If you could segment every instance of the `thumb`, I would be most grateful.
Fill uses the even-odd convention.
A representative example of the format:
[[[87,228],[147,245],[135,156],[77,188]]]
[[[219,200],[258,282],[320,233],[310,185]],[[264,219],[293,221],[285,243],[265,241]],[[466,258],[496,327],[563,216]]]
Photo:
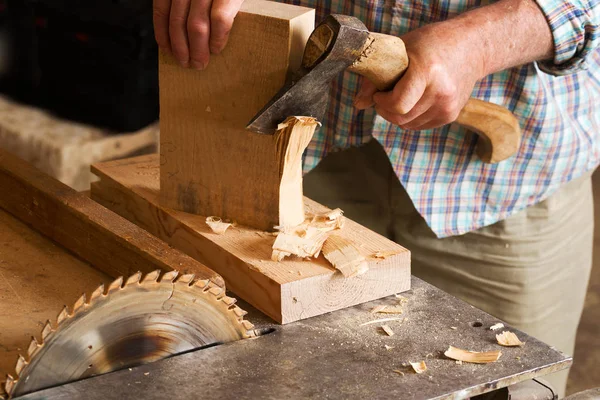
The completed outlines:
[[[372,107],[374,103],[373,96],[377,91],[377,89],[373,83],[369,79],[362,77],[361,84],[359,90],[354,100],[354,107],[360,110],[366,109]]]

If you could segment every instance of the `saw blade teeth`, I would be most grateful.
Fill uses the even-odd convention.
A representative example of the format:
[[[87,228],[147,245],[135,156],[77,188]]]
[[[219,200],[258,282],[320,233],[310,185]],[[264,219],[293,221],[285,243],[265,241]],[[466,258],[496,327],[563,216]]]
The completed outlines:
[[[232,309],[232,310],[238,318],[243,318],[247,313],[246,311],[236,306]]]
[[[75,303],[73,307],[72,313],[73,315],[77,313],[80,309],[84,307],[86,303],[86,296],[84,292],[78,299]]]
[[[94,301],[98,298],[104,295],[105,287],[104,289],[104,284],[102,284],[96,288],[92,293],[90,297],[89,302],[88,304]]]
[[[206,280],[197,280],[194,285],[201,289],[203,289],[209,285],[210,281],[208,279]]]
[[[123,284],[123,277],[121,276],[112,282],[109,286],[108,291],[107,289],[107,294],[117,290],[121,289]]]
[[[133,285],[135,284],[139,284],[141,279],[142,275],[141,271],[136,272],[136,273],[129,277],[125,283],[125,286]]]
[[[181,275],[177,280],[176,283],[179,283],[189,285],[192,283],[195,277],[195,275],[193,274],[183,274],[185,275]]]
[[[44,326],[43,330],[42,331],[42,340],[45,341],[46,339],[54,330],[52,326],[50,321],[48,320]]]
[[[143,279],[142,282],[142,284],[149,283],[153,283],[157,282],[161,272],[162,271],[157,269],[147,274],[146,275]]]
[[[225,294],[224,288],[216,286],[209,290],[210,293],[217,297],[217,299],[218,299],[222,298]]]
[[[178,271],[168,271],[170,272],[166,272],[162,277],[160,281],[161,283],[163,282],[167,283],[169,282],[173,282],[178,275],[179,274]]]
[[[7,394],[9,394],[11,393],[15,383],[15,379],[9,374],[7,374],[5,383],[4,384],[4,388]]]
[[[15,372],[17,376],[20,376],[23,370],[27,365],[28,364],[24,357],[21,355],[19,355],[17,361],[15,368]]]
[[[223,296],[223,298],[221,299],[226,305],[230,307],[236,304],[237,300],[234,298],[227,296]]]
[[[57,325],[60,325],[63,321],[69,317],[69,310],[67,306],[65,305],[57,317]]]
[[[30,359],[40,346],[35,337],[32,336],[30,344],[29,344],[27,352],[28,356]]]
[[[241,322],[243,326],[246,330],[252,330],[254,329],[254,325],[250,322],[246,320],[241,321]]]

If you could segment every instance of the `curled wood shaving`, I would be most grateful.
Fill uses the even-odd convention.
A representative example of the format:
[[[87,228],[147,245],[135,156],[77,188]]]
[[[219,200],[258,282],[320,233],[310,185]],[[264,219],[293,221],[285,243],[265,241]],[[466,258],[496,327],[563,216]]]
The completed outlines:
[[[222,234],[233,224],[229,223],[223,222],[221,218],[219,217],[214,216],[210,216],[206,218],[206,223],[214,233],[218,234]]]
[[[386,251],[378,251],[373,254],[373,257],[382,259],[386,259],[387,258],[401,253],[397,250],[388,250]]]
[[[361,255],[357,248],[348,240],[338,235],[331,234],[324,243],[322,250],[324,257],[338,270],[347,278],[355,277],[363,274],[369,270],[365,257]]]
[[[447,357],[456,360],[464,362],[484,364],[482,363],[489,363],[497,361],[500,357],[502,353],[499,351],[477,352],[469,351],[449,346],[448,350],[443,354]]]
[[[495,323],[497,324],[492,325],[489,329],[494,331],[499,329],[504,328],[504,324],[500,323]]]
[[[526,343],[520,341],[517,336],[512,332],[508,331],[504,331],[501,333],[496,335],[496,337],[498,344],[508,347],[522,346]]]
[[[379,305],[375,307],[369,312],[373,313],[377,313],[381,311],[382,310],[388,306],[385,305]]]
[[[410,364],[415,372],[418,374],[420,374],[426,371],[427,371],[427,367],[424,361],[419,361],[421,362],[414,362],[416,363],[410,362]]]
[[[340,229],[343,224],[343,218],[341,209],[337,209],[325,213],[316,215],[308,219],[303,223],[294,227],[280,226],[274,227],[280,231],[273,245],[272,260],[277,261],[281,261],[286,257],[293,255],[303,258],[317,257],[320,253],[326,240],[328,239],[330,232],[336,229]]]
[[[381,328],[388,336],[393,336],[394,334],[393,330],[387,325],[382,325]]]
[[[393,370],[393,372],[394,372],[402,376],[403,376],[405,375],[403,371],[399,370],[395,369],[397,370]]]

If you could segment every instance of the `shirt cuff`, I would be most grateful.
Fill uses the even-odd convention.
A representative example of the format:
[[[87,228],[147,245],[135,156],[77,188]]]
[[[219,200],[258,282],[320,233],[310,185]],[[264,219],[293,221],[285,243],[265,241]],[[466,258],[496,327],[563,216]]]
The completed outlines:
[[[539,69],[551,75],[566,75],[578,72],[587,68],[585,59],[597,46],[600,39],[599,19],[600,9],[599,2],[595,0],[535,0],[545,15],[552,32],[555,52],[554,59],[538,62]]]

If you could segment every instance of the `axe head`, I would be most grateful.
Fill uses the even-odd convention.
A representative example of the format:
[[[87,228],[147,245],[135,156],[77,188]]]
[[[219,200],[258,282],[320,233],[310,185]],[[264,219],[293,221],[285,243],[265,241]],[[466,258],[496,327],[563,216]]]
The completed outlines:
[[[311,116],[321,121],[327,107],[330,82],[359,58],[368,37],[368,30],[360,20],[354,17],[339,15],[330,15],[320,24],[315,29],[309,38],[304,53],[301,68],[290,75],[284,86],[279,91],[247,125],[247,129],[257,133],[274,134],[278,125],[290,116]]]

